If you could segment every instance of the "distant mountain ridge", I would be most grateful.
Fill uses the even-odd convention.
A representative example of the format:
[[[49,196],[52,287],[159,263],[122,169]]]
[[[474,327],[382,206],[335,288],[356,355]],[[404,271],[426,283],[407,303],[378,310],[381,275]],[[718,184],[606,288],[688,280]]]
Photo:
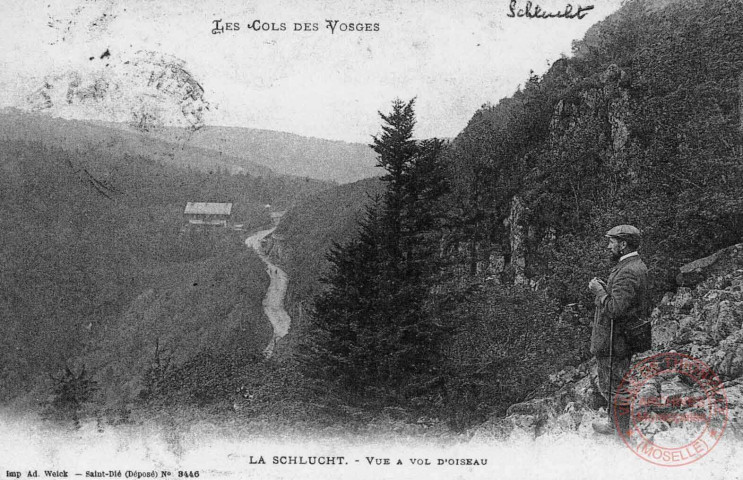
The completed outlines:
[[[347,183],[379,175],[374,152],[365,144],[343,142],[302,136],[291,133],[239,127],[206,126],[190,133],[184,138],[183,129],[172,127],[163,127],[147,133],[146,135],[171,143],[183,144],[192,147],[218,152],[218,158],[224,158],[231,162],[239,159],[237,166],[242,166],[242,162],[261,165],[281,174]],[[125,124],[110,125],[126,128]]]
[[[145,135],[135,130],[113,128],[102,122],[61,119],[42,114],[25,112],[17,109],[8,108],[0,110],[0,139],[32,142],[41,141],[45,143],[57,145],[69,151],[98,150],[109,154],[140,156],[166,164],[208,172],[222,170],[232,173],[243,173],[258,177],[273,177],[277,175],[270,168],[241,159],[233,159],[226,155],[215,155],[213,151],[184,144],[180,145]],[[172,129],[180,131],[182,136],[188,132],[184,129]]]
[[[232,173],[243,173],[262,177],[285,175],[346,183],[379,175],[374,154],[367,145],[305,137],[290,133],[235,127],[208,126],[195,130],[176,127],[161,127],[147,131],[140,130],[125,123],[107,122],[92,120],[69,120],[38,113],[32,113],[12,108],[0,109],[0,138],[34,141],[43,137],[53,140],[68,148],[100,148],[130,155],[142,155],[168,164],[208,171],[220,169]]]

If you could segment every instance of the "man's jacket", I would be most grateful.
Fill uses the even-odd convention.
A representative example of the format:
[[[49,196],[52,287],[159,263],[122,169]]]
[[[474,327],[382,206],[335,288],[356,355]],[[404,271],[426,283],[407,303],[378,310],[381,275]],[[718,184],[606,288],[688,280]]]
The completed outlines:
[[[596,296],[596,310],[591,341],[591,352],[598,357],[609,357],[609,335],[612,318],[614,321],[614,332],[613,355],[618,358],[625,357],[649,348],[650,336],[650,326],[647,322],[649,307],[648,269],[638,255],[623,258],[612,270],[604,293]]]

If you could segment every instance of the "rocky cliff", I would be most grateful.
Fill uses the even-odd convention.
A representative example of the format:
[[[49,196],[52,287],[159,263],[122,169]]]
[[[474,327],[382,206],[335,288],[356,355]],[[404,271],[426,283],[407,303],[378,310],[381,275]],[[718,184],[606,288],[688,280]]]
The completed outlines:
[[[613,63],[591,77],[580,74],[563,59],[555,62],[547,76],[553,82],[562,82],[564,89],[550,108],[545,107],[548,119],[543,141],[547,151],[555,154],[548,162],[567,174],[559,179],[553,176],[550,181],[568,186],[561,196],[566,202],[564,209],[572,213],[571,221],[579,222],[587,213],[584,196],[589,189],[586,185],[596,180],[586,180],[598,173],[585,166],[598,162],[617,179],[621,177],[625,185],[633,185],[638,178],[637,153],[640,149],[637,136],[632,135],[632,126],[636,112],[642,107],[631,95],[631,74]],[[536,228],[545,222],[538,217],[545,215],[543,184],[526,181],[521,190],[506,200],[509,209],[503,222],[509,240],[503,242],[507,254],[489,260],[489,265],[478,265],[478,271],[486,267],[497,276],[507,268],[512,271],[512,283],[518,285],[535,285],[547,267],[547,252],[554,249],[556,225],[550,225],[546,228]],[[603,190],[601,196],[609,197],[616,194],[617,184]],[[523,162],[531,168],[530,153],[515,162]],[[548,216],[557,218],[552,211]]]
[[[728,419],[726,435],[743,438],[743,304],[743,242],[681,267],[676,281],[681,285],[675,293],[667,293],[652,313],[653,337],[653,350],[634,356],[634,363],[663,352],[675,352],[701,360],[718,375],[727,398]],[[576,431],[580,434],[591,435],[591,421],[605,417],[605,402],[598,392],[595,360],[591,360],[576,367],[570,367],[550,376],[549,380],[527,401],[513,405],[509,408],[505,417],[493,418],[478,428],[474,435],[476,439],[502,439],[517,435],[536,437],[544,434]],[[684,409],[687,405],[680,405],[677,399],[693,397],[695,387],[679,375],[660,375],[651,386],[661,403],[653,406],[655,412]],[[687,426],[663,421],[656,415],[656,421],[647,423],[643,432],[650,438],[662,431],[667,432]]]

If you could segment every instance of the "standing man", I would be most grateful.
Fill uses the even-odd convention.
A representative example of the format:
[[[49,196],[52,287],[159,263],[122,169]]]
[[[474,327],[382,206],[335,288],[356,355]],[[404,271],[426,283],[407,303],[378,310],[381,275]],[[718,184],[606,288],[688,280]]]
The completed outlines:
[[[591,341],[591,353],[597,358],[599,387],[602,395],[609,403],[608,411],[609,415],[608,421],[594,423],[593,427],[596,432],[603,434],[611,434],[615,432],[614,424],[614,413],[615,405],[628,405],[629,399],[627,392],[617,390],[623,377],[630,368],[632,354],[650,349],[650,324],[647,320],[649,306],[648,291],[648,269],[639,256],[637,250],[641,242],[641,232],[632,225],[620,225],[609,230],[605,235],[609,240],[608,246],[612,260],[617,262],[610,275],[606,284],[594,277],[589,283],[589,288],[594,295],[596,308]],[[616,416],[617,428],[625,432],[629,429],[631,420],[628,409],[619,408]]]

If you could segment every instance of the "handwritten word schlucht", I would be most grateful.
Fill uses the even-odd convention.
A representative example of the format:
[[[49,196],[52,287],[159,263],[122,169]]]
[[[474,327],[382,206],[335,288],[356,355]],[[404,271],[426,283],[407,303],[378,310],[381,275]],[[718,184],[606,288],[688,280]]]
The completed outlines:
[[[518,4],[518,0],[511,0],[509,6],[509,12],[506,16],[510,18],[520,17],[546,19],[549,18],[562,18],[571,19],[575,18],[582,19],[586,16],[588,11],[594,9],[594,5],[582,6],[578,5],[575,11],[572,4],[567,4],[564,10],[552,11],[543,10],[541,6],[530,1],[525,2],[524,8],[517,8]]]

